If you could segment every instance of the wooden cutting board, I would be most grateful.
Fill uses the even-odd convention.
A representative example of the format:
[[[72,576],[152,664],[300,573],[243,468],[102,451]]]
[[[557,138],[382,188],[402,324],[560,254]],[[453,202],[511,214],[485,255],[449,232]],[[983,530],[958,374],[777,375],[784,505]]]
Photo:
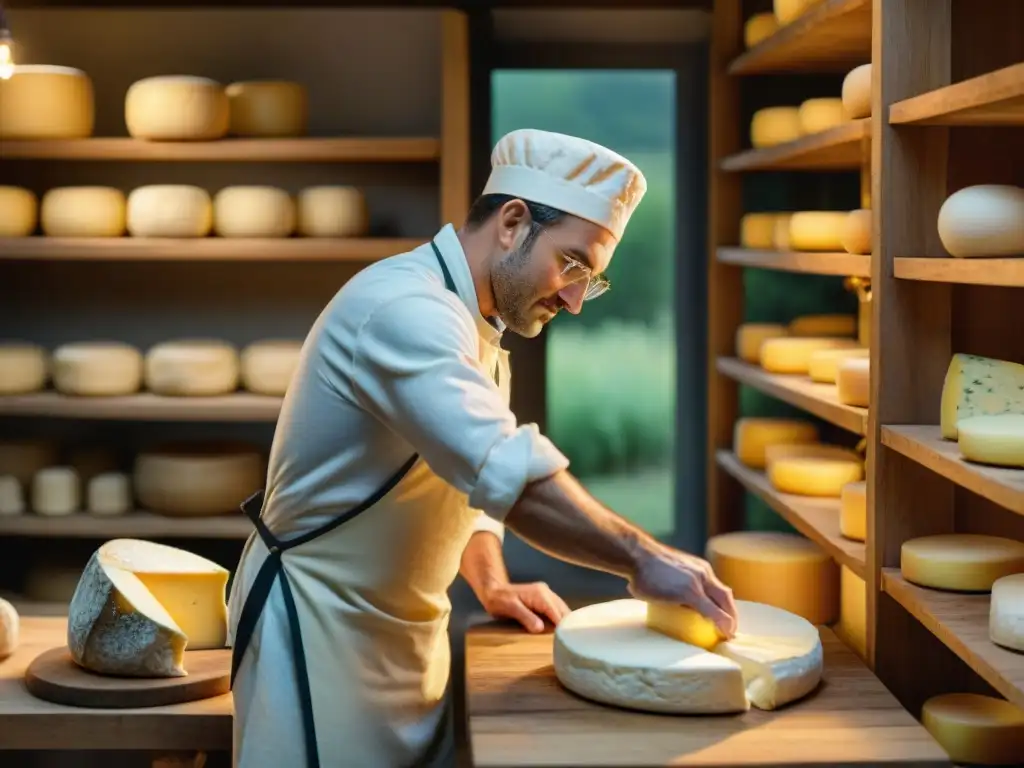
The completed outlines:
[[[231,649],[185,651],[184,666],[188,673],[185,677],[165,678],[137,678],[102,675],[84,669],[73,661],[66,646],[61,646],[42,653],[29,664],[25,674],[27,689],[38,698],[64,705],[89,708],[142,708],[178,704],[222,695],[230,691]]]

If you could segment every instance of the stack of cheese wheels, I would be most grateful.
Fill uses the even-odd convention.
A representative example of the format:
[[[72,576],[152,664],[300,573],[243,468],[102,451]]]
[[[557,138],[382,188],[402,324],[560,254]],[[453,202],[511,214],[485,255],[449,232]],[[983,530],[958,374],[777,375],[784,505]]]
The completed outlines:
[[[989,638],[993,643],[1014,651],[1024,652],[1024,572],[1000,577],[993,582],[991,589],[989,624]]]
[[[747,48],[752,48],[775,33],[779,28],[779,24],[778,20],[773,12],[756,13],[749,18],[744,25],[744,43]]]
[[[46,350],[38,345],[25,342],[0,342],[0,396],[26,394],[42,390],[46,385],[49,375],[49,364]]]
[[[866,118],[871,116],[871,91],[872,65],[868,63],[856,67],[847,74],[843,81],[841,95],[843,105],[847,115],[852,119]]]
[[[766,468],[766,451],[770,446],[783,445],[816,444],[819,440],[819,430],[813,422],[807,420],[775,417],[744,417],[737,420],[734,427],[733,449],[739,461],[750,468],[761,469]]]
[[[240,362],[242,386],[247,390],[259,394],[278,396],[284,395],[299,363],[303,343],[299,341],[283,340],[260,340],[249,345],[242,350]]]
[[[840,243],[846,252],[859,255],[869,255],[872,251],[873,223],[870,209],[858,209],[848,213],[839,233]]]
[[[812,445],[772,445],[765,449],[767,474],[770,485],[780,492],[804,496],[840,498],[844,485],[864,480],[864,463],[862,457],[854,450],[840,446],[816,444]]]
[[[303,189],[298,196],[298,231],[300,235],[308,237],[358,237],[367,235],[369,227],[369,215],[364,194],[358,188],[347,186],[319,186]]]
[[[830,624],[838,617],[840,602],[839,570],[832,558],[815,543],[797,534],[776,532],[739,531],[710,537],[706,549],[706,557],[718,577],[731,588],[736,599],[764,603],[793,613],[814,624]]]
[[[125,233],[127,204],[124,193],[117,188],[98,186],[74,186],[49,189],[43,196],[40,207],[40,223],[44,234],[50,237],[120,237]]]
[[[940,403],[940,429],[943,439],[958,440],[958,422],[978,416],[1024,414],[1024,364],[962,353],[956,353],[952,357],[944,380]],[[975,383],[980,381],[984,384],[981,391]]]
[[[792,214],[789,223],[789,248],[799,251],[832,252],[843,251],[842,236],[849,212],[819,211],[800,211]]]
[[[259,138],[295,137],[305,135],[308,127],[308,95],[305,86],[296,82],[281,80],[261,80],[230,83],[225,90],[228,101],[230,115],[228,132],[233,136]]]
[[[18,613],[12,604],[0,597],[0,662],[12,655],[19,645],[19,636],[20,626]]]
[[[764,148],[786,143],[800,138],[802,134],[799,112],[799,108],[791,106],[778,106],[763,108],[756,111],[753,116],[750,128],[750,137],[751,145],[755,148]]]
[[[33,511],[37,514],[45,516],[63,516],[72,514],[78,511],[81,505],[81,480],[77,471],[70,466],[54,466],[42,469],[33,476],[31,503]]]
[[[290,236],[295,231],[296,219],[296,209],[294,201],[287,191],[270,186],[231,186],[220,190],[213,199],[213,227],[217,236],[233,238],[282,238]]]
[[[859,481],[846,484],[842,487],[840,495],[840,532],[843,537],[857,541],[865,541],[867,526],[867,485],[865,481]]]
[[[25,188],[14,186],[0,186],[0,237],[6,238],[25,237],[32,235],[36,229],[38,222],[38,200],[34,192]]]
[[[843,564],[840,568],[840,613],[836,628],[837,633],[847,642],[862,659],[867,659],[867,633],[866,629],[867,619],[867,590],[865,580]]]
[[[127,230],[133,237],[180,238],[195,238],[209,235],[213,222],[213,206],[209,193],[200,187],[189,185],[147,185],[133,190],[127,198]]]
[[[239,355],[236,349],[227,342],[209,339],[182,339],[163,342],[153,346],[145,355],[144,371],[146,386],[153,393],[170,396],[211,396],[227,394],[237,389],[240,373]]]
[[[798,337],[818,337],[823,336],[856,337],[858,329],[858,320],[856,316],[844,314],[817,314],[797,317],[788,324],[788,331],[791,336]]]
[[[869,357],[870,350],[862,347],[850,347],[852,348],[824,349],[815,352],[809,357],[808,374],[812,381],[819,383],[836,384],[839,365],[849,359],[864,359]]]
[[[841,98],[810,98],[801,104],[798,111],[801,133],[805,135],[814,134],[834,128],[847,121],[848,117],[846,113]]]
[[[835,336],[791,336],[766,339],[762,344],[760,350],[761,366],[765,371],[782,374],[808,374],[811,355],[819,350],[844,348],[849,349],[857,348],[858,344],[855,339]]]
[[[77,139],[90,137],[94,129],[95,112],[93,83],[86,73],[76,68],[45,65],[23,65],[14,67],[13,75],[8,80],[0,79],[0,138],[23,140],[56,139]]]
[[[754,364],[761,364],[761,345],[768,339],[785,337],[789,335],[787,327],[778,323],[745,323],[740,325],[737,330],[735,343],[737,356],[746,362]]]
[[[867,355],[858,357],[849,357],[841,360],[838,364],[836,371],[836,387],[837,399],[841,404],[867,408],[870,404],[870,359]]]
[[[775,224],[779,214],[773,213],[747,213],[741,218],[740,229],[740,243],[743,248],[767,250],[773,249]]]
[[[161,141],[206,141],[219,139],[227,135],[230,119],[229,101],[224,88],[220,83],[205,77],[171,75],[150,77],[135,82],[128,88],[125,99],[125,121],[128,132],[133,138]]]
[[[964,458],[969,461],[990,465],[1014,468],[1024,468],[1024,414],[1005,413],[994,415],[982,415],[962,418],[957,422],[959,448]]]
[[[1003,699],[972,693],[947,693],[928,698],[922,706],[921,723],[945,751],[953,763],[959,765],[1019,766],[1024,752],[1024,709]]]
[[[941,206],[938,217],[938,233],[944,247],[953,257],[1005,257],[1024,256],[1024,188],[1016,186],[989,184],[966,187],[950,195]]]
[[[902,544],[900,565],[903,578],[917,585],[945,591],[986,592],[991,591],[994,582],[1003,576],[1024,573],[1024,542],[997,536],[959,533],[931,535],[907,540]]]
[[[63,394],[81,396],[118,396],[134,394],[140,389],[142,378],[142,356],[139,350],[125,343],[110,341],[64,343],[54,351],[52,357],[52,375],[54,387]]]
[[[240,503],[260,487],[263,481],[263,460],[258,450],[249,445],[221,444],[187,444],[163,446],[151,451],[141,452],[136,458],[134,470],[134,487],[140,505],[147,510],[169,516],[212,516],[237,512]]]

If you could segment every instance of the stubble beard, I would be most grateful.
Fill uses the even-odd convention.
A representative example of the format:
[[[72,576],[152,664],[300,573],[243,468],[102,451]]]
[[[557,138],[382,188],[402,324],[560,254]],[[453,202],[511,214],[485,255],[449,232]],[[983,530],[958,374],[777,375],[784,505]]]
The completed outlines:
[[[534,238],[527,238],[519,247],[505,255],[492,269],[491,280],[495,303],[495,307],[500,318],[507,328],[524,337],[531,338],[538,335],[542,327],[538,320],[529,318],[528,313],[535,303],[535,291],[526,273],[526,268],[530,259]]]

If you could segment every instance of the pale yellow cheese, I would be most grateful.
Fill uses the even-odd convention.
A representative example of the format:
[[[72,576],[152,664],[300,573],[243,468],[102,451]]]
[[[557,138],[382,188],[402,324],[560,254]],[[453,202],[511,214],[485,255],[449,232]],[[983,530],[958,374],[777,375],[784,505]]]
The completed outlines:
[[[853,337],[857,335],[858,323],[857,317],[845,314],[817,314],[798,317],[791,321],[788,327],[790,335],[797,337]]]
[[[125,233],[127,204],[123,191],[112,187],[94,186],[56,187],[45,192],[40,205],[40,222],[43,233],[50,237],[120,237]]]
[[[11,603],[0,597],[0,660],[6,659],[18,648],[20,637],[20,622],[18,612]]]
[[[130,136],[141,139],[167,141],[186,141],[215,140],[226,136],[229,126],[230,112],[228,98],[222,85],[208,78],[176,75],[146,77],[133,83],[127,90],[124,110],[126,127]]]
[[[69,67],[36,64],[15,66],[13,74],[8,80],[0,79],[0,138],[23,140],[50,139],[75,139],[91,137],[94,128],[95,112],[93,83],[84,71]]]
[[[36,514],[50,517],[65,516],[79,511],[81,503],[81,479],[73,468],[65,466],[46,467],[36,473],[33,479],[31,501],[32,509]]]
[[[866,357],[859,358],[849,358],[840,362],[837,369],[836,378],[837,398],[840,403],[858,407],[868,407],[870,403],[870,359]]]
[[[801,137],[801,131],[798,107],[780,106],[760,109],[754,113],[750,128],[750,138],[753,148],[763,148],[777,145],[796,140]]]
[[[282,238],[290,236],[296,228],[296,209],[294,201],[287,191],[269,186],[232,186],[219,190],[213,198],[213,229],[217,236],[235,238]]]
[[[867,591],[866,582],[844,564],[840,569],[840,616],[836,626],[837,634],[863,659],[867,659]]]
[[[241,502],[264,482],[263,460],[258,451],[248,446],[212,443],[208,444],[168,445],[154,450],[141,452],[137,455],[134,467],[134,487],[140,504],[147,510],[170,516],[181,517],[208,516],[237,513]]]
[[[1019,766],[1024,756],[1024,709],[1002,699],[971,693],[951,693],[935,696],[926,700],[922,708],[921,721],[924,727],[948,754],[951,761],[956,764]]]
[[[843,250],[841,238],[847,215],[845,212],[824,211],[800,211],[792,214],[789,225],[789,240],[790,248],[797,251],[836,252]]]
[[[872,214],[870,209],[857,209],[848,213],[840,231],[840,242],[844,250],[852,254],[866,255],[871,254],[873,233],[872,224]]]
[[[734,426],[733,444],[735,453],[740,462],[749,467],[760,469],[766,467],[766,450],[769,446],[779,444],[795,444],[816,443],[819,438],[818,427],[812,422],[807,420],[771,417],[744,417],[737,420]]]
[[[795,20],[819,1],[817,0],[774,0],[773,7],[775,15],[781,25],[788,24]]]
[[[1024,542],[1002,537],[976,534],[943,534],[916,538],[904,542],[901,547],[901,573],[905,579],[922,586],[951,591],[990,591],[994,581],[1004,576],[1024,572]]]
[[[0,342],[0,396],[32,393],[43,389],[47,381],[49,364],[46,350],[35,344],[19,342]]]
[[[776,323],[744,323],[737,329],[735,345],[738,357],[748,363],[759,364],[761,359],[760,350],[762,344],[766,339],[789,336],[786,326]]]
[[[170,396],[210,396],[227,394],[237,389],[240,375],[240,365],[238,352],[232,345],[224,341],[201,339],[182,339],[163,342],[155,345],[146,352],[144,363],[144,375],[146,387],[154,393]]]
[[[283,397],[299,364],[303,341],[277,340],[262,340],[248,345],[242,352],[240,358],[241,385],[247,390],[255,393]]]
[[[837,98],[813,98],[805,101],[799,106],[799,116],[801,131],[805,136],[831,129],[840,125],[848,120],[841,99]]]
[[[857,341],[849,338],[827,337],[783,337],[765,340],[761,346],[761,366],[765,371],[784,374],[807,374],[809,370],[810,358],[813,353],[822,349],[857,348]]]
[[[1001,577],[992,583],[989,618],[989,637],[992,642],[1011,650],[1024,652],[1024,573]]]
[[[744,43],[747,48],[752,48],[775,33],[779,28],[778,21],[773,12],[763,12],[752,15],[744,24]]]
[[[773,249],[774,232],[777,215],[770,213],[747,213],[741,218],[740,227],[740,243],[744,248],[766,250]]]
[[[116,396],[133,394],[139,390],[142,380],[142,355],[137,349],[125,343],[105,341],[63,343],[52,354],[52,375],[54,387],[61,393],[79,396]]]
[[[960,450],[965,459],[976,462],[1014,468],[1024,468],[1024,414],[1001,414],[999,415],[977,416],[961,419],[958,423],[958,442]]]
[[[841,489],[840,500],[840,532],[842,536],[855,541],[865,541],[867,537],[867,485],[864,480],[847,484]]]
[[[941,206],[938,217],[938,234],[946,250],[954,257],[1001,257],[1024,256],[1024,187],[992,184],[985,184],[966,187],[950,195]]]
[[[872,65],[868,63],[854,68],[845,76],[842,86],[842,100],[847,114],[853,119],[865,118],[871,116],[871,91]]]
[[[658,601],[647,601],[646,627],[702,649],[709,650],[725,639],[713,621],[692,608],[678,604]]]
[[[283,80],[261,80],[230,83],[225,90],[230,110],[229,133],[234,136],[267,138],[274,137],[296,137],[306,135],[309,113],[307,88],[301,83]]]
[[[840,598],[838,566],[816,543],[799,535],[779,532],[738,531],[711,537],[707,543],[706,557],[718,577],[731,588],[736,599],[768,604],[800,616],[814,624],[832,623],[838,617]]]
[[[203,237],[209,234],[213,221],[213,206],[209,193],[200,187],[189,185],[148,185],[134,189],[129,195],[127,202],[127,230],[134,237],[187,238]]]
[[[845,458],[792,457],[794,458],[780,458],[769,463],[767,474],[770,484],[780,492],[804,496],[834,498],[840,498],[843,486],[864,479],[864,466],[863,461]]]
[[[100,516],[116,516],[126,514],[132,508],[133,492],[130,478],[125,474],[118,472],[107,472],[96,475],[87,480],[86,499],[86,508],[89,513]]]
[[[973,355],[958,353],[953,355],[945,377],[941,395],[940,424],[942,436],[947,439],[957,439],[957,424],[959,420],[975,416],[1011,413],[1024,414],[1024,365]]]
[[[861,347],[854,348],[826,349],[815,351],[809,358],[808,373],[812,381],[820,383],[836,383],[839,364],[848,359],[868,358],[871,350]]]
[[[38,201],[36,195],[30,189],[14,186],[0,186],[0,237],[26,237],[32,234],[36,229],[38,216]]]
[[[301,190],[297,199],[298,215],[297,233],[306,237],[361,237],[367,235],[369,228],[369,214],[366,200],[362,191],[354,187],[336,186],[311,187]]]
[[[777,214],[773,231],[773,246],[776,250],[783,251],[789,250],[790,246],[789,234],[789,230],[792,214],[786,213],[781,214]]]

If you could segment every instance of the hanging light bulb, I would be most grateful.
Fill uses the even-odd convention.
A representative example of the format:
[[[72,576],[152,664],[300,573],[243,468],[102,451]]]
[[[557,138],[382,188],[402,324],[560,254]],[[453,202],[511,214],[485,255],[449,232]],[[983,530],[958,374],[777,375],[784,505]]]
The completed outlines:
[[[4,10],[0,4],[0,79],[7,80],[13,75],[15,66],[13,52],[13,40],[8,27]]]

